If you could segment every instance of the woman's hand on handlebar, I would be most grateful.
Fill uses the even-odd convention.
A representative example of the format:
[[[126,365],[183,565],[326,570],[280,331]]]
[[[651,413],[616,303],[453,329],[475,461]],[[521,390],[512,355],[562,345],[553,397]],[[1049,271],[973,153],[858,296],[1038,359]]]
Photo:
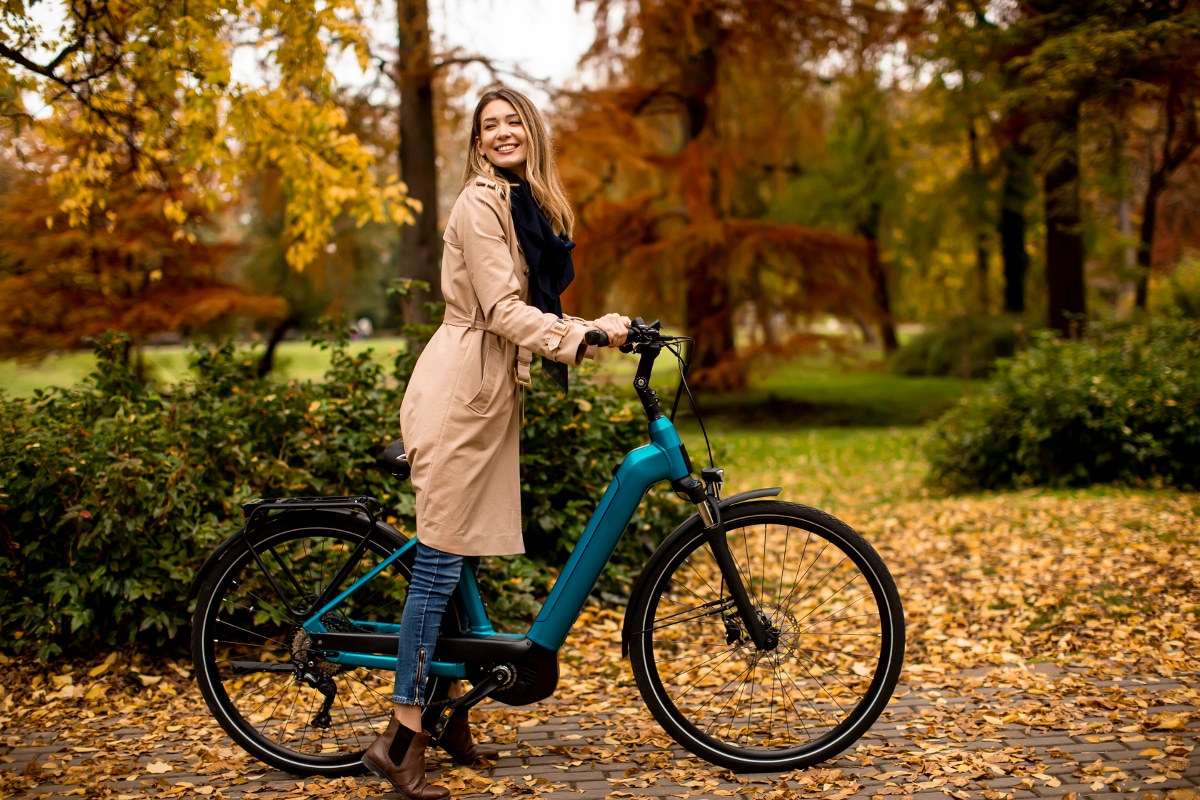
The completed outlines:
[[[616,313],[610,313],[593,321],[592,325],[595,329],[604,333],[608,339],[607,347],[619,347],[625,343],[631,323],[630,318]]]

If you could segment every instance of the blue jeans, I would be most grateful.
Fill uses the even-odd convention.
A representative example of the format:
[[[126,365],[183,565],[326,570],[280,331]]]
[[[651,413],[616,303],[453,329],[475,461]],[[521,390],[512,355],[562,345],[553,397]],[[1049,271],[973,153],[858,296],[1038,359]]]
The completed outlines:
[[[418,541],[412,579],[402,617],[399,639],[393,703],[407,705],[424,705],[426,680],[444,612],[461,576],[464,557],[443,552],[427,546]]]

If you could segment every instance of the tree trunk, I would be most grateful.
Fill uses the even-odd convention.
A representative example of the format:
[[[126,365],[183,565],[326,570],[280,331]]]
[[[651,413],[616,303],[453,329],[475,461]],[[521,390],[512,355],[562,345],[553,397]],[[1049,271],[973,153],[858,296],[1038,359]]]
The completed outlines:
[[[398,0],[399,39],[398,78],[401,96],[399,157],[401,176],[407,186],[409,196],[420,201],[423,206],[413,225],[401,226],[399,234],[398,275],[428,282],[430,292],[418,291],[406,297],[401,306],[405,322],[424,323],[429,321],[423,307],[426,302],[441,300],[440,272],[441,244],[438,232],[437,178],[431,55],[427,0]]]
[[[692,356],[690,368],[695,374],[695,385],[714,391],[731,391],[743,387],[745,379],[744,369],[738,360],[731,358],[735,351],[734,330],[734,310],[725,276],[706,266],[710,261],[706,259],[700,262],[695,274],[688,275],[686,298],[686,329],[695,340],[695,350]]]
[[[296,325],[298,321],[297,317],[293,312],[274,327],[267,341],[265,351],[256,368],[256,373],[259,378],[263,378],[274,369],[274,355],[278,345],[282,340],[289,329]]]
[[[1148,284],[1157,216],[1157,204],[1171,174],[1189,159],[1191,155],[1200,145],[1200,127],[1197,123],[1196,97],[1193,92],[1184,90],[1177,80],[1171,80],[1164,109],[1166,126],[1161,162],[1151,175],[1144,201],[1140,240],[1137,257],[1138,275],[1135,304],[1138,309],[1146,310],[1148,301]],[[1177,127],[1182,119],[1184,126],[1177,144],[1172,145],[1176,139]]]
[[[978,298],[981,314],[988,315],[990,308],[989,275],[989,256],[987,248],[987,236],[984,230],[986,214],[981,207],[982,203],[980,198],[977,196],[971,199],[974,210],[972,221],[976,230],[976,264],[978,287]],[[976,196],[986,185],[978,143],[978,136],[973,119],[968,130],[970,163],[977,189]]]
[[[1157,206],[1159,198],[1167,184],[1165,171],[1161,168],[1154,171],[1151,175],[1144,200],[1139,242],[1137,253],[1137,278],[1135,300],[1135,308],[1145,311],[1148,304],[1148,287],[1157,214]]]
[[[695,385],[716,392],[738,390],[745,384],[745,368],[735,356],[734,320],[735,306],[728,276],[719,268],[720,260],[714,252],[714,258],[697,258],[686,277],[685,329],[697,340],[690,367],[695,370]],[[695,141],[711,133],[712,116],[710,112],[718,73],[716,44],[718,37],[718,23],[713,9],[701,8],[692,19],[695,42],[699,45],[692,50],[682,67],[679,88],[683,106],[684,120],[688,146],[698,146]],[[710,171],[706,208],[692,210],[691,225],[719,225],[724,215],[721,202],[721,173],[714,166]]]
[[[1048,326],[1064,335],[1076,335],[1086,311],[1084,268],[1084,252],[1081,229],[1079,179],[1078,109],[1074,109],[1064,121],[1063,142],[1064,150],[1044,176],[1046,232],[1046,274],[1048,301]]]
[[[882,206],[877,202],[872,202],[866,220],[858,224],[856,232],[867,241],[867,261],[868,273],[872,283],[872,296],[880,317],[879,324],[880,337],[885,355],[890,355],[898,349],[898,341],[890,306],[890,294],[887,271],[880,254],[878,238],[882,220]]]
[[[1028,156],[1020,151],[1015,145],[1010,145],[1003,150],[1000,157],[1004,178],[1001,200],[1001,210],[998,230],[1001,243],[1004,279],[1004,311],[1010,313],[1023,313],[1025,309],[1025,283],[1029,265],[1029,257],[1026,245],[1026,225],[1025,208],[1032,192],[1028,172]]]
[[[1122,271],[1117,304],[1118,310],[1123,311],[1128,308],[1132,308],[1136,301],[1137,271],[1137,246],[1132,244],[1134,235],[1133,224],[1132,205],[1129,195],[1129,187],[1124,177],[1124,166],[1121,166],[1122,172],[1120,183],[1121,189],[1117,210],[1119,234],[1125,243],[1121,248],[1123,273]]]

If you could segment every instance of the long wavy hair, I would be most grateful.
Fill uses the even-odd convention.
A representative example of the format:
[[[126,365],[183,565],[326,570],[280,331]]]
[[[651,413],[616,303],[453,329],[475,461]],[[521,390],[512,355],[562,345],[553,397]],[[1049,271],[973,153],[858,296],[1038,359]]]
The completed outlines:
[[[474,110],[471,133],[463,179],[464,188],[480,176],[501,186],[502,196],[507,200],[507,182],[499,177],[493,166],[479,150],[482,111],[489,103],[498,99],[506,100],[514,107],[527,135],[526,181],[534,199],[556,231],[571,236],[573,232],[575,217],[557,169],[554,153],[554,146],[544,119],[539,111],[525,95],[506,87],[497,87],[486,92],[479,100]]]

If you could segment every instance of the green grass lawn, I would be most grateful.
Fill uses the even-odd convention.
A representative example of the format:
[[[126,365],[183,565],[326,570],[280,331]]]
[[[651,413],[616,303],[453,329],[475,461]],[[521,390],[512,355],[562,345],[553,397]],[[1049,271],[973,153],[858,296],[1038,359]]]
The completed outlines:
[[[798,425],[873,426],[918,425],[934,419],[962,398],[969,387],[960,379],[898,376],[879,369],[865,370],[851,366],[832,366],[800,362],[787,365],[765,377],[752,381],[750,388],[734,397],[706,397],[701,407],[724,416],[734,415],[744,424],[794,426]]]
[[[883,427],[920,425],[936,418],[970,392],[979,390],[983,383],[955,378],[899,376],[886,371],[878,358],[837,359],[820,355],[806,356],[762,374],[751,375],[746,390],[727,395],[695,392],[703,416],[739,427],[788,430],[814,426]],[[656,364],[653,381],[668,404],[673,397],[679,379],[675,360],[664,354]],[[601,375],[614,383],[631,384],[635,358],[618,359],[611,356],[601,361]],[[685,417],[691,414],[686,397],[681,404]]]
[[[924,429],[916,427],[822,427],[769,430],[731,426],[720,420],[707,425],[716,465],[725,469],[725,495],[761,487],[765,475],[773,485],[784,487],[787,499],[818,507],[836,514],[929,494],[920,482],[928,466],[919,452]],[[708,457],[700,430],[692,420],[680,425],[681,433],[696,469],[708,466]]]
[[[52,356],[37,364],[0,360],[0,386],[15,397],[31,396],[35,390],[52,386],[69,386],[80,381],[96,368],[92,352],[79,351]],[[276,370],[282,376],[299,379],[321,379],[328,366],[328,353],[317,348],[307,341],[281,342],[276,351]],[[143,352],[149,375],[157,380],[169,383],[176,382],[186,375],[192,355],[190,348],[181,345],[148,348]],[[406,346],[401,338],[378,338],[351,342],[349,350],[355,354],[371,348],[377,360],[386,365]],[[256,352],[261,355],[263,348],[257,347]]]

